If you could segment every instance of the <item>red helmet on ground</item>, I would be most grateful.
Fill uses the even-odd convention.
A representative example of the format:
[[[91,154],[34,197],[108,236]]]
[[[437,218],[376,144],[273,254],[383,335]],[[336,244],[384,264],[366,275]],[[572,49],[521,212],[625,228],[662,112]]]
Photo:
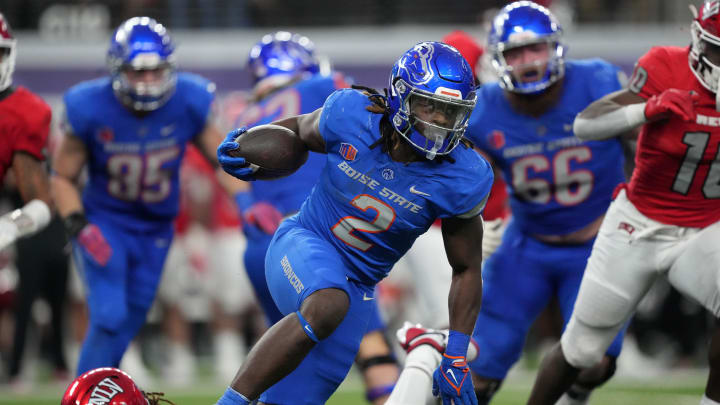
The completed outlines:
[[[91,405],[95,404],[118,405],[148,405],[149,403],[144,394],[137,386],[129,375],[119,369],[108,367],[91,370],[76,378],[67,389],[63,397],[61,405]]]
[[[12,34],[9,23],[1,12],[0,14],[0,91],[4,90],[10,86],[12,82],[12,76],[15,65],[15,54],[16,40]]]
[[[701,84],[712,92],[717,93],[720,76],[720,1],[715,0],[705,2],[699,13],[693,21],[691,27],[692,45],[690,49],[689,58],[690,67]]]

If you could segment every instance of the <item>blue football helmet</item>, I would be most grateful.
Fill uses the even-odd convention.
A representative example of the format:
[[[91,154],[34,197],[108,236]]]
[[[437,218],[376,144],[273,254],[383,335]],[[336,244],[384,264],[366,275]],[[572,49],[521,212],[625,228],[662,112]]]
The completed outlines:
[[[248,66],[256,87],[267,86],[269,82],[272,87],[279,87],[305,73],[314,74],[320,72],[320,63],[314,52],[314,43],[307,37],[285,31],[279,31],[272,34],[267,34],[251,48],[248,59]]]
[[[164,105],[174,92],[177,78],[174,54],[175,47],[165,27],[150,17],[133,17],[121,24],[112,36],[107,56],[107,62],[111,75],[113,89],[118,99],[126,106],[137,111],[152,111]]]
[[[396,131],[428,159],[432,160],[437,155],[447,155],[456,147],[464,133],[468,123],[468,119],[476,103],[476,96],[473,72],[467,62],[457,50],[451,46],[437,42],[421,42],[403,54],[393,67],[389,79],[389,91],[388,102],[390,122]]]
[[[492,64],[499,77],[500,85],[506,90],[518,93],[529,94],[537,93],[544,90],[564,76],[564,62],[565,46],[561,43],[562,29],[558,22],[548,9],[531,1],[517,1],[504,7],[493,20],[488,39],[488,47],[492,56]],[[508,50],[538,43],[547,43],[549,53],[545,71],[538,80],[524,83],[517,80],[513,75],[513,67],[506,63],[505,54]],[[537,61],[532,63],[538,66],[546,61]]]

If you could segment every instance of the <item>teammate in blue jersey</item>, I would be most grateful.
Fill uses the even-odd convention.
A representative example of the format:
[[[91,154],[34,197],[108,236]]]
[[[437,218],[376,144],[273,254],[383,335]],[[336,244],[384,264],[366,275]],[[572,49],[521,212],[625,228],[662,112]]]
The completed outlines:
[[[479,343],[479,357],[471,363],[479,404],[487,404],[504,379],[509,369],[520,357],[528,328],[553,297],[557,297],[565,323],[569,319],[592,245],[616,186],[624,180],[622,142],[585,142],[573,136],[573,121],[576,115],[592,102],[621,88],[622,74],[618,68],[599,59],[566,61],[561,36],[562,30],[548,9],[529,1],[520,1],[505,6],[494,19],[488,39],[488,47],[500,82],[484,84],[478,91],[477,106],[471,117],[467,135],[502,172],[509,188],[512,217],[498,249],[485,261],[483,305],[472,337]],[[622,332],[612,344],[602,365],[582,376],[564,398],[565,403],[585,403],[591,390],[605,381],[612,375],[622,342]]]
[[[311,112],[321,107],[329,95],[339,88],[347,87],[341,74],[320,74],[319,62],[314,53],[313,46],[307,37],[281,31],[263,37],[249,52],[248,66],[254,82],[252,102],[235,121],[235,127],[251,127]],[[283,316],[277,309],[267,288],[264,269],[265,255],[273,235],[283,217],[296,213],[318,179],[325,160],[325,155],[311,152],[306,163],[296,172],[284,178],[250,183],[250,189],[236,194],[236,201],[244,220],[243,228],[248,243],[244,258],[247,272],[270,324],[279,321]]]
[[[258,341],[218,405],[247,404],[257,398],[264,404],[316,404],[325,402],[345,377],[353,361],[371,313],[374,288],[419,235],[426,231],[436,218],[442,218],[446,251],[454,272],[449,297],[450,325],[449,341],[443,361],[434,376],[438,395],[457,404],[476,404],[465,356],[480,303],[482,290],[480,245],[482,237],[481,213],[493,180],[490,165],[461,140],[469,115],[475,103],[473,75],[465,60],[453,47],[434,42],[422,42],[403,54],[391,71],[389,98],[352,89],[338,91],[329,97],[322,108],[311,113],[274,122],[293,131],[311,151],[326,153],[326,164],[317,183],[298,214],[284,221],[276,232],[266,257],[266,282],[278,308],[285,316]],[[253,180],[256,166],[251,166],[241,157],[231,157],[229,153],[238,147],[232,140],[246,129],[231,132],[217,151],[223,168],[240,179]]]
[[[81,350],[77,374],[102,366],[117,367],[127,346],[139,330],[153,301],[173,232],[172,222],[178,210],[179,199],[178,180],[180,163],[188,141],[194,141],[213,163],[216,149],[223,136],[214,128],[209,117],[214,96],[214,84],[200,77],[184,73],[176,73],[173,42],[162,25],[147,17],[134,17],[121,24],[112,37],[108,54],[110,76],[81,83],[68,90],[64,97],[66,112],[65,133],[55,156],[51,180],[52,192],[59,212],[73,241],[76,261],[85,281],[90,320],[87,334]],[[81,195],[76,183],[86,163],[88,168],[88,180]]]
[[[254,81],[253,96],[254,102],[236,119],[236,127],[251,127],[302,114],[310,113],[323,106],[328,96],[338,89],[348,87],[342,74],[335,72],[321,72],[320,62],[314,51],[314,45],[307,37],[283,31],[265,35],[249,52],[248,66]],[[244,256],[245,267],[270,326],[284,317],[277,308],[268,289],[265,277],[265,256],[271,240],[282,218],[296,213],[319,178],[326,159],[323,154],[310,152],[307,162],[292,175],[278,179],[252,182],[250,189],[236,194],[236,201],[244,220],[243,230],[247,238],[247,246]],[[384,325],[375,302],[374,313],[360,347],[356,361],[363,374],[367,389],[366,397],[371,403],[383,404],[392,390],[399,371],[396,360],[384,336]]]

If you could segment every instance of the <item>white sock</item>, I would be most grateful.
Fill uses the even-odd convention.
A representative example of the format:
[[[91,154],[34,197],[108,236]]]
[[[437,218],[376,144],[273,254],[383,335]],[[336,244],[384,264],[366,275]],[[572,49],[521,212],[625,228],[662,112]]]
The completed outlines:
[[[244,362],[247,350],[244,340],[239,333],[232,331],[218,331],[214,337],[215,353],[215,371],[218,377],[224,382],[230,383],[233,379],[240,366]]]
[[[700,402],[700,405],[720,405],[720,402],[715,401],[709,398],[705,395],[704,394]]]
[[[388,400],[385,405],[414,405],[427,403],[428,399],[432,399],[432,374],[439,365],[442,359],[440,353],[436,350],[428,345],[422,345],[411,351],[406,358],[405,365]]]

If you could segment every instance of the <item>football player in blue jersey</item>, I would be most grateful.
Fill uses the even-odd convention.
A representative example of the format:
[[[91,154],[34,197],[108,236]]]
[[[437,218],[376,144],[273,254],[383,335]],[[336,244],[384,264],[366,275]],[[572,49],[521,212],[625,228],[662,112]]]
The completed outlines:
[[[575,116],[592,102],[621,88],[624,76],[617,67],[598,59],[566,60],[561,27],[548,9],[529,1],[518,1],[505,6],[493,20],[487,46],[500,81],[485,84],[478,91],[477,106],[471,117],[467,135],[502,172],[509,189],[512,218],[497,250],[485,261],[483,305],[473,335],[479,346],[478,358],[470,363],[479,404],[487,404],[501,384],[509,369],[520,357],[527,332],[534,320],[553,298],[557,298],[565,321],[569,319],[592,245],[616,186],[625,180],[623,169],[623,146],[619,140],[608,142],[586,142],[575,137],[572,124]],[[584,404],[591,390],[606,381],[613,373],[622,342],[622,331],[610,347],[602,364],[579,378],[563,399],[563,403]]]
[[[147,17],[134,17],[121,24],[112,37],[107,57],[111,76],[78,84],[67,91],[64,97],[66,113],[64,128],[65,134],[56,152],[51,180],[52,194],[73,243],[76,262],[85,280],[89,313],[89,327],[80,355],[77,374],[102,366],[117,367],[128,345],[144,323],[147,312],[152,304],[173,233],[172,222],[178,210],[179,199],[178,180],[180,163],[188,141],[194,141],[210,160],[216,164],[214,151],[223,138],[210,121],[211,104],[214,98],[214,84],[196,75],[176,72],[173,43],[164,26]],[[86,163],[88,167],[87,182],[81,194],[76,183]]]
[[[247,404],[259,397],[260,404],[324,404],[348,373],[371,315],[374,288],[419,235],[426,231],[436,218],[441,218],[446,251],[454,272],[449,295],[450,326],[449,339],[442,363],[434,373],[437,394],[447,403],[476,404],[475,396],[465,358],[473,326],[480,306],[482,289],[481,268],[482,212],[493,179],[490,165],[461,140],[475,101],[473,75],[466,61],[453,47],[435,42],[421,42],[402,55],[391,71],[388,97],[352,89],[335,91],[321,108],[311,113],[274,122],[298,136],[308,150],[326,154],[326,163],[320,178],[298,214],[282,222],[274,236],[266,257],[266,282],[278,309],[285,316],[259,340],[218,404],[223,405]],[[232,131],[217,151],[223,169],[243,180],[253,180],[260,169],[232,153],[239,146],[233,141],[237,136],[259,130],[285,132],[276,127],[264,126]]]
[[[313,112],[322,106],[329,95],[338,89],[348,87],[342,74],[335,72],[321,72],[320,62],[314,51],[314,45],[307,37],[283,31],[265,35],[251,50],[247,61],[254,82],[253,103],[236,119],[236,127],[250,127]],[[307,162],[292,175],[270,181],[252,181],[250,189],[236,193],[236,201],[244,221],[243,230],[247,238],[247,246],[244,256],[245,267],[270,326],[283,318],[272,298],[265,279],[265,256],[271,240],[282,218],[296,213],[318,179],[326,160],[323,154],[310,152]],[[356,361],[363,374],[367,389],[366,397],[371,403],[383,404],[392,390],[400,370],[383,333],[384,325],[375,302],[375,310],[360,348]]]

